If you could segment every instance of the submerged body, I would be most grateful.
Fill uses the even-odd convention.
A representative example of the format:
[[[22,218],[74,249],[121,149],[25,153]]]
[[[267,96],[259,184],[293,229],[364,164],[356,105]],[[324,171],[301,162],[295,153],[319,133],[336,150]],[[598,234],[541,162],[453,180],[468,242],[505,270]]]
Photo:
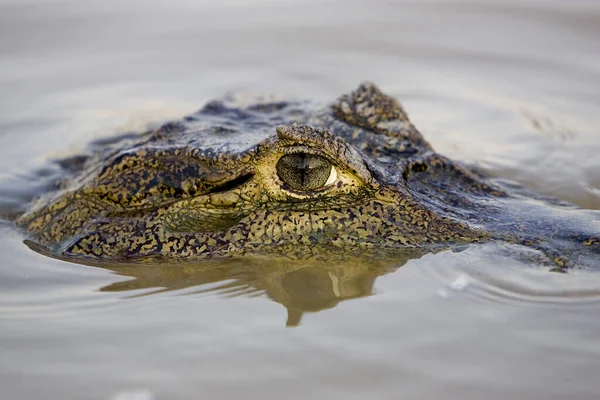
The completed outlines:
[[[331,254],[341,257],[358,255],[368,250],[386,253],[398,251],[427,251],[491,240],[529,246],[542,251],[541,255],[558,266],[587,265],[598,257],[598,221],[585,218],[565,222],[562,216],[569,207],[557,205],[538,215],[530,201],[538,201],[535,197],[523,195],[522,191],[501,188],[482,176],[437,153],[411,123],[401,105],[368,82],[326,107],[316,109],[303,102],[264,101],[243,105],[228,100],[209,103],[197,113],[134,138],[128,137],[99,147],[92,155],[63,162],[72,174],[62,190],[41,199],[35,207],[16,221],[37,245],[60,258],[80,257],[112,261],[172,258],[198,259],[256,254],[275,254],[297,259],[321,257]],[[517,198],[523,207],[506,207]]]

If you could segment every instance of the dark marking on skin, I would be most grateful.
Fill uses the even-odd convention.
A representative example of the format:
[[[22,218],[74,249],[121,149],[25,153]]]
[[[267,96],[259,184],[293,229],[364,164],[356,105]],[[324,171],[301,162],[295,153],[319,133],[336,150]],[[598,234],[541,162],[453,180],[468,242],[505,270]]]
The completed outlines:
[[[240,187],[244,185],[253,178],[254,174],[250,173],[245,173],[247,174],[241,175],[223,184],[210,189],[209,194],[214,193],[218,193],[230,191],[236,188]]]

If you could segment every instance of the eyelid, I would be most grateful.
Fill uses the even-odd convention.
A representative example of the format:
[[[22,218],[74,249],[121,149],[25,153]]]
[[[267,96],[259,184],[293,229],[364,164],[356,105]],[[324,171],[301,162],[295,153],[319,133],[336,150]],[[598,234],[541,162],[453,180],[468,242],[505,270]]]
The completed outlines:
[[[332,159],[330,156],[319,150],[313,147],[302,145],[298,145],[296,146],[282,147],[278,150],[284,154],[292,154],[305,153],[310,155],[319,156],[325,159],[335,168],[339,164],[339,160]]]

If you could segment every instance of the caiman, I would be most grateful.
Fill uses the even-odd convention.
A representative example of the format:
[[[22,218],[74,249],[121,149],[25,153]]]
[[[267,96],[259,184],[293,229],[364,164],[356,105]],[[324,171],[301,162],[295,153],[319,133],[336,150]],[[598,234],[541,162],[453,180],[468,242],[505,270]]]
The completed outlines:
[[[232,97],[207,103],[200,111],[141,134],[127,135],[96,145],[88,155],[61,160],[66,176],[59,189],[43,196],[15,223],[26,232],[28,244],[34,249],[63,259],[115,262],[171,259],[196,260],[254,255],[281,256],[297,260],[327,258],[394,256],[395,252],[420,254],[447,248],[460,249],[473,243],[496,241],[514,252],[561,269],[577,266],[597,266],[600,262],[600,219],[596,213],[531,193],[522,187],[485,176],[477,170],[438,154],[411,122],[399,102],[370,83],[365,83],[325,107],[302,101],[283,101],[261,98],[249,103],[237,101]]]

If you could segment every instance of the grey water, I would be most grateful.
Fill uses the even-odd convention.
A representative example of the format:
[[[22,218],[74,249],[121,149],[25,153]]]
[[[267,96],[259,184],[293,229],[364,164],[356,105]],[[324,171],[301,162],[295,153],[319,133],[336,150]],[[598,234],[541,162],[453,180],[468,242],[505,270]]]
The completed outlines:
[[[8,221],[56,173],[48,161],[82,151],[93,140],[139,130],[195,111],[210,99],[237,91],[330,101],[368,79],[399,99],[416,125],[438,152],[476,167],[497,178],[516,182],[534,191],[592,210],[600,210],[600,3],[593,1],[440,0],[386,1],[327,0],[119,1],[0,0],[0,212]],[[600,397],[600,274],[583,269],[560,275],[513,260],[484,245],[457,252],[429,254],[401,265],[363,269],[350,265],[256,265],[239,260],[201,265],[97,268],[63,262],[34,253],[23,244],[23,236],[6,221],[0,224],[0,399],[96,399],[100,400],[373,398],[380,399],[595,399]]]

